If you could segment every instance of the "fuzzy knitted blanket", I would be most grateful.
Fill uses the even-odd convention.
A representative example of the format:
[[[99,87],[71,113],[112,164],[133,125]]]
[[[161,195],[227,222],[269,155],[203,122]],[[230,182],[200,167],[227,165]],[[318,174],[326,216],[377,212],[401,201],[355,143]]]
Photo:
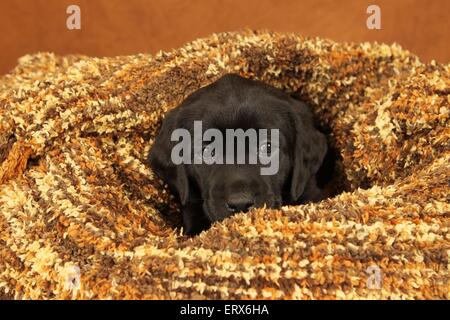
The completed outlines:
[[[28,299],[95,298],[142,299],[177,298],[326,299],[356,298],[411,299],[449,299],[450,249],[450,65],[422,62],[415,56],[397,46],[370,43],[340,44],[328,40],[304,38],[295,35],[248,31],[213,35],[170,52],[108,58],[73,56],[58,57],[47,52],[22,57],[14,70],[0,80],[0,298]],[[319,203],[287,207],[277,210],[258,209],[229,218],[196,237],[186,238],[180,230],[180,214],[173,198],[144,162],[166,111],[176,107],[188,94],[230,72],[262,81],[296,95],[311,105],[337,154],[335,187],[340,194]]]

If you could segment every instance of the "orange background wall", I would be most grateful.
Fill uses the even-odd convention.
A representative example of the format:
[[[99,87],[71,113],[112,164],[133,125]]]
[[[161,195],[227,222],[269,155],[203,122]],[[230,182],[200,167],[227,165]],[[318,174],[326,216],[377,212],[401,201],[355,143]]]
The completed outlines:
[[[293,0],[113,0],[0,0],[0,74],[4,74],[15,65],[18,57],[25,54],[40,51],[52,51],[59,54],[78,53],[96,56],[109,56],[147,52],[152,53],[177,47],[196,38],[206,36],[211,33],[249,28],[259,28],[280,31],[289,31],[305,35],[326,37],[339,41],[378,41],[388,43],[396,42],[428,61],[432,59],[448,63],[450,59],[450,0],[444,0]],[[367,30],[366,25],[366,9],[370,3],[380,5],[382,12],[382,30]],[[78,4],[81,9],[82,30],[67,30],[66,25],[66,7],[71,4]]]

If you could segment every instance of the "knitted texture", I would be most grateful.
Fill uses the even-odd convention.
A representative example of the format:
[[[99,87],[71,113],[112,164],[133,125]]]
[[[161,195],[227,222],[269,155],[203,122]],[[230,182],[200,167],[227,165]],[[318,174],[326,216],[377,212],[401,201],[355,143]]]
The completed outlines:
[[[0,299],[87,299],[91,298],[140,299],[186,298],[191,299],[340,299],[344,298],[421,299],[449,299],[450,249],[449,223],[450,209],[450,65],[423,62],[398,46],[372,43],[338,43],[328,40],[278,33],[245,31],[217,34],[195,41],[171,52],[104,58],[77,56],[60,57],[50,53],[23,56],[14,70],[0,79]],[[146,164],[146,156],[167,110],[177,106],[191,93],[230,72],[262,81],[294,95],[309,103],[338,156],[336,185],[342,193],[319,203],[285,207],[278,210],[258,209],[231,217],[193,238],[183,237],[180,227],[180,214],[175,200]]]

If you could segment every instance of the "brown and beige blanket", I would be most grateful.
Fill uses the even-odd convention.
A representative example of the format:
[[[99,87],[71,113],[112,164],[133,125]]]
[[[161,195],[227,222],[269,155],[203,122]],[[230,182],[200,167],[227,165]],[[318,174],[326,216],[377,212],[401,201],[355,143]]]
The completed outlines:
[[[23,56],[14,70],[0,79],[0,298],[9,299],[107,299],[179,299],[340,299],[344,298],[421,299],[450,299],[450,65],[423,62],[398,46],[372,43],[337,43],[328,40],[275,33],[247,31],[212,35],[170,52],[106,58],[71,56],[60,57],[48,52]],[[311,105],[337,154],[335,187],[337,195],[320,203],[288,207],[277,210],[258,209],[232,217],[196,237],[186,238],[180,230],[180,214],[174,200],[145,164],[146,155],[167,110],[176,107],[188,94],[230,72],[263,81],[304,99]]]

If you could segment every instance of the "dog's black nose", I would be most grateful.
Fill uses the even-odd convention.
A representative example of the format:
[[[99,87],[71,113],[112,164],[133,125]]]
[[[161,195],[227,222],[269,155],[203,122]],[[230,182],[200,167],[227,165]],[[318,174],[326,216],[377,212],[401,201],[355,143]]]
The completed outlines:
[[[234,193],[229,196],[226,202],[227,202],[227,206],[228,210],[234,213],[239,212],[244,212],[249,210],[254,204],[254,200],[245,193]]]

